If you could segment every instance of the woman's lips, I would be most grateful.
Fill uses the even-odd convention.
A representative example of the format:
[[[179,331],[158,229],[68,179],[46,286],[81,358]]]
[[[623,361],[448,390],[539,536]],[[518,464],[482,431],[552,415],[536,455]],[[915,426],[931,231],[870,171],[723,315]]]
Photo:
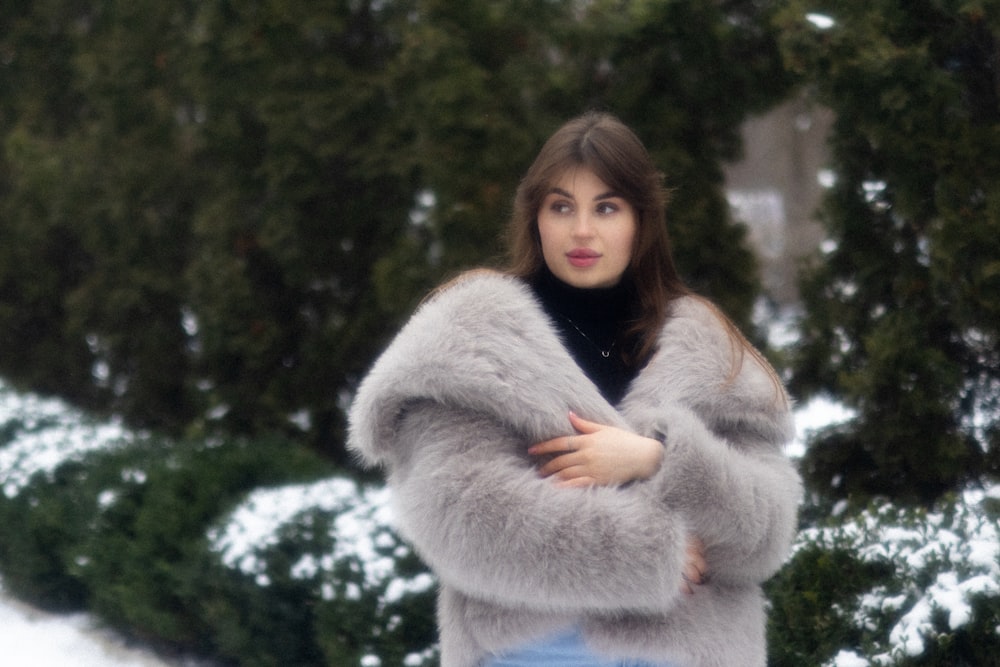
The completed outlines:
[[[570,264],[576,267],[583,268],[595,265],[601,256],[601,254],[595,251],[587,249],[575,249],[565,253]]]

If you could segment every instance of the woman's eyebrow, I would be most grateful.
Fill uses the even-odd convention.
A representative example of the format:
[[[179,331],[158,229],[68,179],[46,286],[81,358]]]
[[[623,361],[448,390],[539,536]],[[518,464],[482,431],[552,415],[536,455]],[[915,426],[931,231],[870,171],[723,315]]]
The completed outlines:
[[[593,201],[598,201],[606,199],[617,198],[621,198],[621,195],[613,191],[609,191],[595,196]],[[549,190],[549,194],[556,194],[571,199],[576,199],[572,194],[561,188],[557,187],[554,187]]]

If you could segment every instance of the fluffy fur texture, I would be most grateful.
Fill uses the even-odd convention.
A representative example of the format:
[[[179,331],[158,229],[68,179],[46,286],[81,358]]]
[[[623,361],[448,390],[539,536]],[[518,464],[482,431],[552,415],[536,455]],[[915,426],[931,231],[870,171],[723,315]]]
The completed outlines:
[[[572,360],[529,288],[522,281],[495,274],[479,274],[459,281],[423,305],[378,360],[360,388],[350,414],[349,446],[368,464],[386,468],[399,528],[440,578],[439,615],[443,667],[474,667],[494,653],[515,647],[572,624],[580,624],[591,647],[610,656],[668,662],[684,667],[765,666],[764,611],[760,584],[782,565],[793,537],[801,488],[797,473],[781,452],[793,432],[787,397],[753,355],[745,355],[739,373],[733,377],[735,349],[713,310],[702,301],[686,297],[674,303],[657,352],[615,410]],[[616,488],[564,489],[541,477],[525,449],[537,442],[573,432],[567,417],[570,410],[589,420],[619,426],[665,442],[663,465],[652,479]],[[690,596],[680,592],[687,534],[703,539],[712,579]]]

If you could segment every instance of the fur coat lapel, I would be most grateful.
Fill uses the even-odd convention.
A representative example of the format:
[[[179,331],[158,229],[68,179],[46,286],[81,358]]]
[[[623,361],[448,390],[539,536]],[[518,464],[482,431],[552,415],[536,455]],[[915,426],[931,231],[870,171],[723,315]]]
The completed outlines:
[[[598,390],[572,359],[528,287],[519,280],[496,274],[467,277],[422,305],[376,363],[358,391],[359,396],[378,396],[378,402],[358,401],[353,412],[351,442],[369,464],[382,464],[389,453],[383,450],[384,444],[392,441],[395,420],[411,399],[425,398],[499,417],[508,427],[535,442],[571,432],[567,416],[570,409],[587,418],[627,428],[622,416],[602,398]]]
[[[361,396],[378,396],[378,401],[359,401],[353,410],[350,442],[368,464],[384,464],[397,419],[411,399],[425,398],[496,416],[531,443],[571,433],[566,414],[572,409],[584,418],[650,435],[666,406],[679,403],[702,415],[708,426],[723,436],[730,426],[746,429],[749,418],[763,441],[784,442],[792,435],[792,422],[764,404],[781,391],[757,364],[743,364],[739,374],[731,379],[734,356],[740,353],[728,339],[710,305],[692,297],[676,300],[661,336],[659,350],[629,389],[618,410],[610,405],[572,359],[529,287],[516,278],[490,273],[463,278],[422,305],[375,364],[359,390]]]

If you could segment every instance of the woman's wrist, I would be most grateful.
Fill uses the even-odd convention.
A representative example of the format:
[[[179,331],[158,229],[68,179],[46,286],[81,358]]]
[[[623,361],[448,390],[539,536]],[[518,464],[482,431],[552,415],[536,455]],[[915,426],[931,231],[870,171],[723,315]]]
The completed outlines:
[[[645,474],[641,479],[648,479],[653,477],[659,470],[662,465],[664,454],[664,443],[659,440],[648,437],[644,437],[646,454]]]

